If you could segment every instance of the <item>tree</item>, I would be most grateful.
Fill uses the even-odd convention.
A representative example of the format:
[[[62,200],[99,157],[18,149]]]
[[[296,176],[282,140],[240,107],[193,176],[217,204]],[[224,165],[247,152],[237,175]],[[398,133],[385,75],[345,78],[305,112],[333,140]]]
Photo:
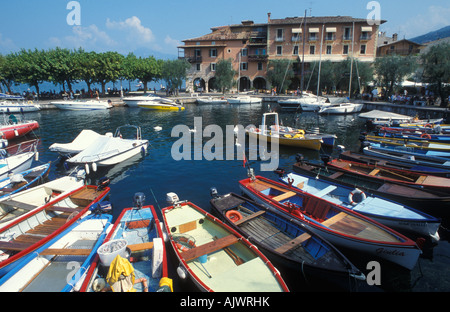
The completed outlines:
[[[133,67],[132,71],[135,78],[139,79],[143,83],[144,87],[144,93],[146,93],[148,89],[148,83],[154,81],[161,79],[162,75],[162,69],[163,61],[157,60],[152,56],[150,56],[146,58],[138,57],[135,61],[131,63]]]
[[[380,57],[375,60],[374,67],[375,72],[377,76],[377,79],[382,86],[387,90],[385,97],[386,97],[392,94],[395,85],[403,80],[406,76],[414,71],[414,67],[415,63],[413,57],[409,56],[390,55],[388,56]]]
[[[166,81],[168,89],[176,92],[178,96],[178,89],[181,88],[183,82],[186,78],[186,74],[187,70],[191,67],[190,63],[183,59],[177,59],[175,60],[168,60],[164,61],[162,69],[162,78]]]
[[[11,86],[14,82],[15,75],[14,68],[14,55],[10,54],[6,55],[7,56],[0,55],[0,83],[4,85],[9,93],[12,94],[11,87]]]
[[[67,84],[69,91],[72,91],[72,83],[77,80],[78,72],[80,67],[77,61],[76,51],[72,51],[68,49],[63,49],[58,47],[56,48],[45,52],[46,57],[49,64],[48,69],[48,80],[54,83],[55,85],[59,83],[63,85],[63,89],[65,92],[65,82]]]
[[[231,60],[228,60],[222,59],[217,62],[216,67],[215,75],[217,88],[223,92],[221,93],[225,93],[226,90],[230,90],[232,87],[234,79],[234,77],[237,73],[232,68],[232,64]]]
[[[41,50],[27,50],[23,49],[19,52],[15,53],[13,59],[13,63],[15,67],[16,72],[15,79],[16,82],[28,84],[36,89],[36,92],[39,96],[39,84],[45,81],[49,81],[49,62],[47,57],[45,51]]]
[[[444,88],[442,87],[444,83],[450,83],[450,43],[442,43],[438,45],[431,46],[428,51],[421,55],[420,59],[422,63],[423,69],[423,82],[431,83],[436,85],[437,91],[442,100],[441,102],[441,106],[444,107],[448,104],[444,100],[446,97],[444,93]]]
[[[102,94],[104,95],[106,91],[106,83],[110,82],[114,82],[118,80],[121,74],[122,61],[124,57],[120,54],[116,52],[105,52],[96,54],[96,60],[94,63],[94,74],[93,81],[100,83],[102,88]]]
[[[96,70],[100,67],[97,65],[98,59],[96,52],[86,52],[81,48],[76,51],[75,56],[77,67],[77,71],[76,75],[77,79],[81,80],[85,82],[88,88],[88,93],[92,92],[91,91],[91,85],[96,82]]]
[[[270,60],[268,65],[267,78],[271,83],[273,87],[276,87],[278,91],[282,94],[286,88],[291,84],[291,80],[294,76],[293,68],[292,64],[289,60],[283,59],[278,60]]]

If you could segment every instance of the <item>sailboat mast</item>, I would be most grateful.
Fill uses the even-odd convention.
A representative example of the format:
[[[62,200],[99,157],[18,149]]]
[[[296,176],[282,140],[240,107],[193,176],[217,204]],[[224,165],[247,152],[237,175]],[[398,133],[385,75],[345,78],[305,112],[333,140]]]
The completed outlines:
[[[355,24],[353,21],[352,38],[352,44],[351,61],[350,75],[349,84],[349,100],[351,97],[351,90],[352,78],[353,66],[353,62],[354,44],[354,28]]]
[[[305,45],[306,22],[306,18],[307,10],[305,10],[304,23],[304,30],[302,33],[303,42],[302,53],[302,59],[301,76],[301,95],[303,95],[304,83],[304,63]]]
[[[317,99],[319,96],[320,86],[320,82],[321,66],[322,50],[323,42],[324,28],[324,24],[322,25],[321,40],[320,48],[319,65],[318,75],[317,92]]]

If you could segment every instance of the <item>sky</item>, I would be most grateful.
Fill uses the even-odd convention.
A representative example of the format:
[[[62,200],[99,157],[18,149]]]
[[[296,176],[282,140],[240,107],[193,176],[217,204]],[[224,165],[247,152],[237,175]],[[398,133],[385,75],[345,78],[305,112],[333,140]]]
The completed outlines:
[[[198,37],[211,32],[210,27],[237,24],[244,20],[251,20],[257,23],[266,23],[268,11],[273,19],[297,16],[304,16],[306,10],[308,16],[351,16],[357,18],[365,18],[376,15],[387,22],[379,27],[389,35],[397,33],[401,39],[408,39],[449,25],[450,0],[381,0],[377,1],[363,0],[232,0],[158,0],[80,0],[76,1],[66,0],[0,0],[1,15],[0,22],[0,54],[6,54],[23,49],[48,49],[59,47],[72,49],[82,47],[87,51],[116,51],[125,55],[132,51],[137,55],[153,55],[157,57],[176,57],[178,53],[178,46],[183,44],[182,40]]]

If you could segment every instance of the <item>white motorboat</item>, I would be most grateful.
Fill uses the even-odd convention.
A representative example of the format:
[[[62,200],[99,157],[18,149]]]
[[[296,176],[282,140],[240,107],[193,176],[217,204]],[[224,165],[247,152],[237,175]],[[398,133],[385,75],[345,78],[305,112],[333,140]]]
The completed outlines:
[[[81,131],[77,137],[70,143],[53,143],[48,149],[53,152],[57,152],[63,157],[70,157],[79,153],[88,147],[94,141],[98,138],[103,136],[92,130],[86,129]],[[112,136],[112,133],[107,133],[106,136]]]
[[[227,102],[227,100],[225,98],[221,97],[214,97],[208,96],[210,97],[199,97],[197,100],[197,104],[226,104]]]
[[[258,104],[262,102],[262,99],[258,97],[244,96],[234,96],[236,97],[231,97],[227,98],[228,103],[231,104]]]
[[[363,104],[352,103],[346,102],[348,103],[340,103],[328,105],[321,108],[318,113],[321,114],[346,114],[357,113],[361,111],[363,107]]]
[[[60,101],[52,101],[51,104],[52,104],[59,109],[64,110],[103,110],[110,109],[113,107],[111,102],[110,100],[106,101],[94,100],[62,100]]]
[[[0,93],[0,112],[7,113],[17,113],[34,112],[40,110],[40,105],[35,104],[31,101],[25,101],[25,98],[18,96],[14,96]]]
[[[122,99],[125,104],[129,107],[138,107],[140,103],[141,104],[147,102],[151,102],[158,101],[162,103],[173,104],[175,104],[175,102],[168,98],[161,97],[151,93],[148,94],[139,96],[135,96],[125,97]]]
[[[120,127],[118,127],[113,137],[105,136],[101,136],[94,140],[86,149],[65,161],[69,164],[78,165],[82,164],[85,165],[86,173],[89,174],[89,166],[92,166],[93,171],[95,172],[98,166],[109,166],[117,164],[130,158],[140,153],[145,154],[150,141],[142,139],[141,128],[137,126],[129,125],[125,125]],[[132,140],[123,137],[130,132],[130,129],[134,131]]]
[[[410,122],[415,118],[410,116],[390,112],[377,110],[373,110],[371,111],[362,113],[357,117],[359,117],[366,120],[366,122],[370,122],[374,125],[388,125],[392,122],[400,123],[405,122]]]

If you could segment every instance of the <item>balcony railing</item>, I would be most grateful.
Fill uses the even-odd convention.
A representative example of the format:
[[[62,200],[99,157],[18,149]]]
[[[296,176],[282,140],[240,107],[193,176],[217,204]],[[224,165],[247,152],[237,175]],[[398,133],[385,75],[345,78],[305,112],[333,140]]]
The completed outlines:
[[[250,61],[254,62],[267,61],[268,57],[268,55],[261,55],[251,54],[253,55],[248,55],[248,59],[249,63]]]
[[[184,59],[191,63],[198,63],[202,62],[202,56],[193,56],[195,57],[189,56],[185,56],[183,57],[179,57],[179,59]]]

